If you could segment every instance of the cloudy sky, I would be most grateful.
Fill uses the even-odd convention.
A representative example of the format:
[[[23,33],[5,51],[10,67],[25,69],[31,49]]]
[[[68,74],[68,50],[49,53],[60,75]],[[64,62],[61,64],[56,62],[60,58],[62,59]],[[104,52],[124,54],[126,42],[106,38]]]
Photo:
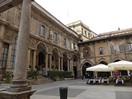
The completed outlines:
[[[62,23],[67,24],[75,21],[80,20],[85,24],[90,27],[90,29],[99,34],[100,33],[102,33],[117,30],[118,28],[122,29],[131,28],[132,26],[132,0],[34,0],[54,16],[62,22]]]

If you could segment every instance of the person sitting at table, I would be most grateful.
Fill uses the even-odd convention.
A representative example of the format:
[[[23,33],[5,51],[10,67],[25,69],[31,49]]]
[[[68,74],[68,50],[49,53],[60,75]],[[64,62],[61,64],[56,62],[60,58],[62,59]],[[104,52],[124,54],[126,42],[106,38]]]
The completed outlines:
[[[124,84],[124,80],[120,77],[117,77],[116,81],[116,85],[123,84]]]

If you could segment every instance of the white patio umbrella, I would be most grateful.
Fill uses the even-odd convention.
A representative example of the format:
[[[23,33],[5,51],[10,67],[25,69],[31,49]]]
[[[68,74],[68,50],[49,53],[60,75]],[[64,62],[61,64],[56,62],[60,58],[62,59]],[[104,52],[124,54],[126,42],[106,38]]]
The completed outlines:
[[[106,65],[102,64],[98,64],[98,65],[93,66],[86,69],[86,71],[90,71],[101,72],[109,72],[114,71],[114,68],[112,67],[110,67]]]
[[[112,67],[116,70],[132,70],[132,62],[128,61],[126,61],[122,60],[122,61],[115,62],[113,63],[109,63],[108,66],[111,67]]]

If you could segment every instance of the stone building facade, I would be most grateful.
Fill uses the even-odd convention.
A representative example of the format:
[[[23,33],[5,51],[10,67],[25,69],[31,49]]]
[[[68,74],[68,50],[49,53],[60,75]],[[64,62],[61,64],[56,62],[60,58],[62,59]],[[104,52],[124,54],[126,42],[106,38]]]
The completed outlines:
[[[80,67],[79,62],[80,58],[77,44],[80,40],[79,36],[77,33],[70,29],[62,23],[47,11],[35,2],[32,3],[31,12],[31,18],[30,37],[30,41],[28,53],[28,59],[27,68],[31,67],[40,69],[43,68],[47,70],[56,70],[73,71],[73,70],[78,73],[78,77],[80,73]],[[16,49],[17,43],[18,27],[19,27],[21,12],[21,5],[17,6],[12,8],[0,14],[0,65],[1,69],[13,70],[15,66],[15,62],[16,50],[20,49]]]
[[[67,24],[67,26],[79,34],[79,35],[82,40],[82,41],[86,41],[98,35],[94,32],[85,24],[80,20],[78,21]]]
[[[132,28],[121,30],[114,31],[101,34],[98,35],[91,30],[90,31],[89,27],[82,22],[78,21],[65,25],[62,23],[47,11],[35,2],[32,3],[32,4],[30,35],[30,41],[28,53],[28,59],[27,68],[32,67],[32,68],[36,68],[41,70],[43,68],[46,70],[56,70],[73,71],[77,73],[76,76],[80,77],[81,75],[87,67],[93,66],[100,63],[107,64],[111,62],[122,60],[127,60],[132,61]],[[18,28],[19,28],[21,12],[21,5],[12,8],[2,13],[0,13],[0,69],[13,70],[15,66],[15,64],[16,50],[20,49],[16,49],[17,43]]]
[[[80,64],[82,69],[85,68],[89,67],[102,63],[107,65],[109,63],[118,61],[123,60],[125,60],[132,61],[132,28],[128,28],[130,29],[126,29],[114,31],[101,34],[85,42],[79,43],[80,59]],[[122,75],[127,75],[129,71],[121,71]],[[85,72],[84,70],[83,72]]]

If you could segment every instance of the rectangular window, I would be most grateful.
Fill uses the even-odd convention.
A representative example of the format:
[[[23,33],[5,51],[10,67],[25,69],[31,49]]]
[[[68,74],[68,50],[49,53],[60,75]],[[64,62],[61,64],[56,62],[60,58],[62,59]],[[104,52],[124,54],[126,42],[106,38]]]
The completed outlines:
[[[58,43],[58,35],[55,31],[53,36],[54,40],[54,43]]]
[[[128,44],[127,47],[128,45],[128,51],[132,51],[132,44]]]
[[[87,36],[87,31],[85,31],[85,36]]]
[[[44,38],[45,34],[45,26],[41,25],[40,27],[40,31],[39,32],[40,36],[43,36]]]
[[[119,45],[119,48],[121,53],[125,51],[125,49],[124,45]]]
[[[110,46],[110,53],[113,54],[114,54],[114,47],[112,46]]]
[[[3,43],[2,54],[1,60],[0,61],[0,65],[2,68],[6,67],[7,62],[7,58],[8,54],[9,44],[5,43]]]
[[[66,48],[67,45],[67,41],[66,38],[64,38],[63,44]]]
[[[103,47],[100,47],[99,50],[99,55],[103,55],[103,49],[104,51]]]

